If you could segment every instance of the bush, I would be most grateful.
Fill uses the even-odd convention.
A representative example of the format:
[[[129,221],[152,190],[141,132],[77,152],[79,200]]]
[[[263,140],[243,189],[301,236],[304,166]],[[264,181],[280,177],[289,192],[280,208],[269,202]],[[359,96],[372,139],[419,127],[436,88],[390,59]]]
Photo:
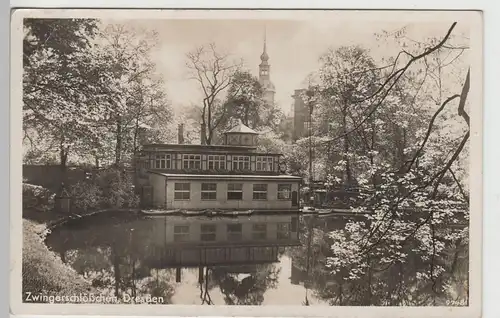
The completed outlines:
[[[48,211],[54,207],[54,202],[55,194],[49,190],[41,186],[23,183],[23,209],[32,209],[40,211]]]
[[[85,182],[78,182],[78,183],[70,187],[68,193],[72,200],[73,207],[79,211],[86,212],[97,208],[100,206],[101,196],[101,192],[99,188],[96,184]]]
[[[138,206],[139,202],[139,198],[135,193],[133,183],[130,177],[119,169],[111,168],[99,172],[90,180],[78,183],[70,187],[69,194],[73,201],[73,207],[80,211],[84,212],[101,208],[134,208]]]
[[[133,182],[129,175],[118,169],[112,168],[99,173],[96,180],[101,190],[101,205],[105,208],[130,208],[137,207],[139,203],[139,197],[135,194]]]

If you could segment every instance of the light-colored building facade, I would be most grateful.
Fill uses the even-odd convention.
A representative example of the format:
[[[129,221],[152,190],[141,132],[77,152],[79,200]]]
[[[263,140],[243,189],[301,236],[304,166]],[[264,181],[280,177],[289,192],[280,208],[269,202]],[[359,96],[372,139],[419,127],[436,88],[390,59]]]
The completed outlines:
[[[289,176],[230,175],[197,175],[158,173],[151,173],[149,179],[154,189],[153,200],[154,205],[168,209],[183,209],[190,210],[203,208],[204,209],[263,210],[289,210],[293,209],[292,198],[292,193],[297,193],[299,187],[295,177]]]
[[[301,178],[283,174],[284,170],[281,154],[269,153],[260,153],[256,151],[257,133],[241,123],[224,134],[225,145],[187,145],[179,144],[145,145],[137,161],[137,184],[144,205],[169,210],[183,209],[190,210],[204,210],[208,209],[229,210],[278,211],[294,212],[299,210],[298,196]]]

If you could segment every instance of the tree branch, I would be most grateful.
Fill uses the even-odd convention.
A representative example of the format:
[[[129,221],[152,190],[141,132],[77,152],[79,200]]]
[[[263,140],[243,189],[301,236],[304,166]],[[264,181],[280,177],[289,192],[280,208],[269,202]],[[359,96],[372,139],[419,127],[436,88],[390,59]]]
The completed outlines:
[[[410,161],[406,170],[408,172],[410,171],[417,158],[420,156],[428,140],[432,131],[433,126],[436,119],[448,103],[457,98],[461,96],[457,95],[453,95],[444,101],[443,103],[434,114],[431,119],[428,126],[427,132],[421,145],[413,157],[411,161]]]
[[[389,86],[382,95],[379,100],[369,111],[365,118],[360,122],[356,124],[354,128],[330,140],[326,141],[330,143],[340,139],[353,132],[360,128],[375,112],[385,99],[389,93],[395,85],[412,64],[437,50],[444,45],[450,36],[457,23],[458,22],[454,22],[449,29],[446,35],[439,43],[432,47],[427,49],[420,54],[413,57],[407,62],[405,66],[392,73],[376,91],[368,96],[364,98],[352,102],[357,103],[366,101],[380,94],[388,84]],[[399,57],[402,52],[397,55],[399,59]],[[393,80],[392,84],[388,83]]]
[[[464,109],[470,87],[470,68],[469,68],[467,73],[465,82],[463,86],[460,98],[460,102],[458,108],[458,114],[463,117],[469,127],[470,127],[470,118],[468,114],[466,113]]]

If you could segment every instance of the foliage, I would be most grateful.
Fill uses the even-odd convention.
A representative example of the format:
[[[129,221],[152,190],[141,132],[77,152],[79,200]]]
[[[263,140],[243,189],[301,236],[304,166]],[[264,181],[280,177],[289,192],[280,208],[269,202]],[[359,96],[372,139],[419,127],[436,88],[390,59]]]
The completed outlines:
[[[186,123],[187,143],[197,142],[200,134],[208,144],[216,143],[221,133],[239,119],[259,132],[259,152],[283,153],[288,173],[326,181],[329,188],[340,189],[354,187],[359,191],[350,209],[363,217],[345,221],[342,227],[318,230],[306,229],[311,237],[302,237],[313,250],[296,256],[304,258],[298,264],[312,272],[312,284],[318,296],[336,305],[462,305],[468,302],[467,288],[459,288],[459,282],[467,281],[469,199],[468,178],[469,103],[467,97],[470,85],[470,75],[464,58],[467,54],[467,39],[462,41],[455,31],[455,22],[438,38],[412,40],[406,27],[394,33],[384,32],[375,36],[383,43],[389,42],[402,45],[397,55],[375,59],[371,52],[359,46],[350,46],[327,50],[319,59],[319,67],[302,98],[311,109],[313,135],[290,144],[286,142],[289,126],[276,106],[264,103],[259,82],[227,54],[220,53],[214,44],[204,45],[188,53],[188,68],[203,94],[202,105],[189,108],[184,114],[173,117],[163,92],[163,82],[150,58],[157,41],[155,34],[116,25],[98,26],[95,20],[75,19],[30,19],[25,22],[23,90],[23,121],[26,162],[58,161],[64,168],[72,153],[79,161],[94,160],[96,166],[127,163],[143,143],[176,139],[175,124]],[[101,172],[91,180],[75,185],[71,190],[78,209],[87,210],[104,207],[135,207],[137,203],[130,178],[118,169]],[[113,250],[102,251],[113,265],[99,280],[114,285],[116,292],[132,289],[137,292],[140,280],[153,293],[159,293],[163,285],[136,274],[149,271],[132,257],[127,258]],[[264,291],[273,283],[266,278],[272,270],[268,268],[266,277],[250,276],[244,283],[227,273],[212,273],[213,279],[219,281],[227,303],[242,304],[261,304]],[[25,205],[35,204],[31,200],[42,200],[49,207],[50,195],[26,185]],[[116,272],[135,277],[129,280],[114,278]],[[313,176],[308,175],[311,159]]]
[[[280,269],[273,264],[257,266],[256,272],[244,278],[240,281],[235,274],[225,273],[223,269],[214,269],[211,274],[216,283],[224,295],[224,300],[227,305],[261,305],[264,299],[263,294],[269,289],[276,288]]]
[[[340,228],[329,229],[322,234],[322,243],[312,246],[315,266],[311,269],[317,295],[336,305],[464,305],[468,303],[467,284],[469,197],[467,183],[469,123],[467,94],[470,86],[468,68],[461,58],[468,45],[456,45],[453,35],[454,23],[442,37],[411,42],[403,29],[405,40],[387,33],[379,39],[403,44],[401,51],[396,57],[384,57],[379,62],[370,56],[370,52],[358,46],[344,47],[328,51],[321,57],[315,83],[310,85],[302,97],[307,105],[312,105],[313,136],[304,138],[289,147],[285,156],[289,171],[308,179],[309,147],[312,143],[313,172],[316,179],[325,180],[329,188],[340,189],[346,186],[355,186],[359,192],[349,208],[360,217],[348,221]],[[457,281],[465,282],[466,287],[458,287]]]
[[[79,182],[74,185],[70,187],[68,193],[72,200],[72,205],[76,210],[85,212],[94,210],[100,207],[102,198],[102,192],[96,184],[90,184],[87,182]]]
[[[62,166],[66,165],[69,153],[73,148],[77,149],[83,145],[85,140],[93,140],[97,137],[94,130],[88,123],[101,113],[102,107],[98,100],[103,92],[100,83],[99,71],[100,66],[89,53],[90,42],[96,31],[96,21],[87,19],[29,19],[24,21],[25,35],[23,43],[24,59],[23,88],[23,125],[26,136],[34,132],[45,139],[53,140],[52,146],[59,154],[59,161]]]
[[[155,240],[160,237],[155,233],[158,224],[150,219],[130,215],[132,219],[123,216],[123,213],[119,212],[115,214],[106,213],[99,216],[75,220],[62,227],[55,228],[47,239],[47,243],[51,248],[61,254],[65,262],[91,283],[98,292],[104,295],[118,298],[118,302],[133,303],[124,301],[124,294],[134,297],[146,298],[150,296],[163,297],[164,303],[170,303],[174,290],[174,286],[171,282],[173,277],[171,269],[158,269],[151,267],[150,256],[156,256],[149,254],[156,249]]]
[[[99,24],[97,20],[81,19],[25,19],[23,93],[23,125],[25,134],[26,160],[54,160],[50,153],[57,154],[57,161],[65,168],[70,157],[79,163],[93,163],[97,166],[130,160],[137,149],[144,142],[159,141],[165,137],[162,133],[171,120],[171,113],[166,100],[161,77],[155,71],[155,65],[151,62],[150,54],[156,42],[156,34],[118,25]],[[35,157],[42,154],[46,159]],[[38,145],[41,139],[43,147]]]
[[[119,164],[123,161],[128,162],[137,151],[140,145],[146,142],[157,142],[166,137],[162,134],[166,125],[171,122],[171,110],[168,106],[163,86],[163,78],[155,71],[155,65],[151,60],[150,54],[157,44],[157,33],[137,29],[118,24],[111,24],[105,26],[100,35],[100,41],[94,45],[97,57],[106,64],[101,71],[106,79],[106,101],[107,108],[103,115],[100,127],[103,136],[107,137],[102,140],[94,151],[97,158],[101,157],[108,158],[110,153],[115,155],[111,163]]]
[[[338,183],[356,184],[361,190],[358,199],[359,205],[351,209],[364,217],[364,221],[350,220],[344,228],[330,231],[326,240],[330,245],[330,253],[323,262],[335,280],[329,292],[335,303],[346,304],[361,304],[369,298],[372,304],[388,305],[405,304],[412,305],[433,304],[443,305],[453,303],[448,287],[457,274],[454,262],[449,262],[449,254],[458,253],[468,241],[468,194],[453,171],[466,169],[457,159],[462,156],[468,140],[468,114],[462,109],[467,99],[468,75],[461,89],[446,99],[439,83],[441,74],[445,71],[444,64],[432,65],[431,60],[439,60],[442,48],[454,26],[452,25],[443,40],[431,41],[425,50],[416,47],[414,52],[403,50],[397,58],[389,60],[389,67],[380,67],[369,57],[368,52],[358,47],[344,48],[328,52],[323,58],[320,76],[317,126],[331,137],[325,144],[330,150],[327,157],[330,179]],[[442,114],[442,110],[455,102],[459,112]],[[439,84],[434,87],[427,74],[433,72]],[[461,293],[457,303],[466,304],[468,295]],[[448,128],[451,124],[455,128],[453,134]],[[452,246],[459,246],[459,251],[454,251]]]
[[[125,173],[120,169],[114,168],[110,168],[98,172],[91,180],[80,182],[76,184],[69,189],[69,194],[72,198],[74,203],[74,207],[82,211],[94,210],[100,208],[134,208],[138,206],[139,202],[139,198],[135,193],[131,177]]]
[[[102,195],[103,201],[101,201],[102,205],[109,208],[118,207],[136,207],[138,204],[138,198],[134,191],[133,182],[130,176],[123,172],[117,169],[110,169],[104,172],[103,172],[98,175],[97,181],[102,191]]]
[[[31,221],[23,220],[23,239],[22,262],[22,282],[23,300],[26,295],[26,291],[34,294],[55,295],[75,295],[88,292],[91,288],[90,283],[77,274],[74,270],[62,262],[60,258],[46,247],[41,236],[37,232],[37,225]]]
[[[226,114],[224,122],[222,125],[226,128],[231,128],[232,121],[241,120],[247,126],[255,130],[276,130],[283,115],[281,111],[277,105],[267,103],[263,97],[264,91],[258,79],[246,71],[237,71],[232,76],[225,103]]]
[[[41,186],[23,183],[23,209],[34,209],[42,211],[47,211],[53,208],[54,202],[55,194],[45,188]]]

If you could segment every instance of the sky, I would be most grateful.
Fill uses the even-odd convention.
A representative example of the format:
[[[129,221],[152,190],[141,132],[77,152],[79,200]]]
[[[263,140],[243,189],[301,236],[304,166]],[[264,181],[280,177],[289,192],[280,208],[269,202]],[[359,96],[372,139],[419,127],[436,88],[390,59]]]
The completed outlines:
[[[276,288],[269,288],[263,295],[264,299],[262,305],[291,305],[300,306],[305,299],[306,293],[307,295],[311,305],[328,306],[328,304],[314,297],[311,291],[307,292],[303,285],[295,285],[290,282],[292,260],[287,256],[281,256],[279,263],[275,265],[280,268]],[[198,269],[183,269],[182,276],[182,283],[177,284],[172,300],[174,304],[185,305],[198,305],[201,303],[200,296],[200,290],[198,280]],[[224,296],[219,287],[217,286],[209,292],[211,299],[215,305],[225,305]]]
[[[454,20],[436,16],[432,21],[413,20],[389,19],[372,14],[370,19],[355,16],[351,18],[337,13],[330,18],[312,19],[164,19],[127,21],[138,28],[158,31],[159,43],[151,55],[157,66],[157,70],[165,80],[165,90],[175,111],[182,111],[183,106],[201,105],[202,95],[199,87],[195,81],[189,78],[186,66],[186,53],[201,45],[213,42],[221,51],[230,53],[233,58],[243,60],[245,68],[254,75],[258,76],[258,66],[263,47],[265,33],[267,41],[267,50],[271,67],[271,80],[276,88],[275,100],[285,113],[290,111],[293,101],[292,97],[294,90],[305,86],[307,76],[319,68],[319,57],[329,49],[349,45],[360,45],[368,49],[375,58],[395,56],[401,48],[393,43],[385,41],[378,41],[373,34],[384,31],[392,32],[406,27],[407,37],[416,40],[432,37],[442,38]],[[468,35],[467,21],[459,21],[454,33]]]

